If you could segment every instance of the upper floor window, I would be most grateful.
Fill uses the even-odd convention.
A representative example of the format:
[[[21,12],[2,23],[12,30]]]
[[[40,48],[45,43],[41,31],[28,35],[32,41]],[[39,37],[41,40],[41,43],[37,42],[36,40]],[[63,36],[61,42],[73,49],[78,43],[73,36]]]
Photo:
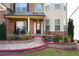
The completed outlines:
[[[55,19],[55,31],[60,31],[60,19]]]
[[[48,11],[49,9],[49,5],[47,6],[45,6],[45,10]]]
[[[60,9],[60,4],[55,4],[55,9]]]
[[[34,7],[34,12],[42,12],[43,8],[42,9],[42,4],[35,4]]]
[[[27,12],[27,4],[25,3],[16,3],[15,6],[15,11],[18,12]]]
[[[46,19],[46,31],[50,31],[50,20],[48,19]]]

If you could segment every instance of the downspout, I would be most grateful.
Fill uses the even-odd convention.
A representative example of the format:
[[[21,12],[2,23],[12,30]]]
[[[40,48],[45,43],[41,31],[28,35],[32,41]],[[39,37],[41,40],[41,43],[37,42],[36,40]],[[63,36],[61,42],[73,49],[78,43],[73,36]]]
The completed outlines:
[[[67,2],[66,5],[66,33],[67,31],[66,36],[68,33],[68,28],[67,17],[67,8],[68,10],[67,6]]]

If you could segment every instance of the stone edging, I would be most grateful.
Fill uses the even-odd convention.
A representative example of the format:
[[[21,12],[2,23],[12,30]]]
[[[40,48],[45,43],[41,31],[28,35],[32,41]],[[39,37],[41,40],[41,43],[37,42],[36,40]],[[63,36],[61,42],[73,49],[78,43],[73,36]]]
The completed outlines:
[[[59,49],[72,50],[77,49],[77,43],[47,43],[47,46],[53,48]]]

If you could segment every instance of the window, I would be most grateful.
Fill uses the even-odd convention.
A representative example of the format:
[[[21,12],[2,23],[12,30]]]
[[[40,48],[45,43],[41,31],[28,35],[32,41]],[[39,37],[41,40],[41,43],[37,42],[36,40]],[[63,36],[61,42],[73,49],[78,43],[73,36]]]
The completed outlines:
[[[46,21],[46,31],[50,31],[50,23],[49,19],[47,20]]]
[[[35,12],[42,12],[42,4],[35,4],[34,9]]]
[[[55,9],[60,9],[60,4],[55,4]]]
[[[60,31],[60,19],[56,19],[55,22],[55,31]]]
[[[16,27],[15,25],[16,29],[13,29],[17,32],[16,33],[18,32],[18,34],[23,34],[27,33],[28,29],[27,25],[28,25],[27,21],[16,21]]]
[[[27,4],[25,3],[16,3],[15,6],[15,11],[18,12],[27,12]]]
[[[45,10],[48,11],[49,10],[49,6],[45,6]]]

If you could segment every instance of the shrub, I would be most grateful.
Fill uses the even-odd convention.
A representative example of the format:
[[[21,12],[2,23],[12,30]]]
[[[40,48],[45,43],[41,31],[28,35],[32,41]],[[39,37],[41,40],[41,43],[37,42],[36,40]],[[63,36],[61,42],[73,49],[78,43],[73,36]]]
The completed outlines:
[[[53,42],[59,42],[59,38],[55,38],[54,37]]]
[[[79,40],[75,40],[77,41],[78,44],[79,42]]]
[[[65,43],[70,42],[74,42],[74,40],[72,41],[71,35],[67,35],[64,40]]]
[[[59,41],[63,42],[64,42],[64,41],[60,35],[55,35],[53,41],[56,42],[61,42]]]
[[[69,19],[68,26],[68,36],[71,36],[71,40],[73,40],[74,33],[74,29],[73,20],[71,19]]]
[[[0,40],[6,40],[6,27],[5,23],[1,23],[3,24],[0,24]]]
[[[48,38],[48,41],[53,41],[53,38]]]

